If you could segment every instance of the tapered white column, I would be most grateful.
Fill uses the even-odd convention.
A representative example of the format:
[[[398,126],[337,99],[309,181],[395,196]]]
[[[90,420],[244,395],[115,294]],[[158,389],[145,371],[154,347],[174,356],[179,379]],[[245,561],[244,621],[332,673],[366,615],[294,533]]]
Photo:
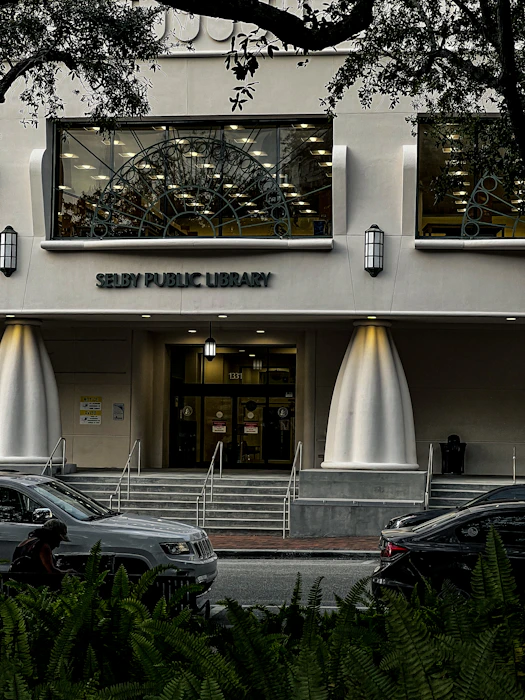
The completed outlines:
[[[15,320],[6,322],[6,328],[0,343],[0,465],[36,465],[45,464],[61,434],[61,426],[58,391],[53,369],[40,332],[40,321],[32,320]]]
[[[333,394],[330,410],[323,468],[375,470],[417,470],[413,414],[408,386],[401,362],[386,322],[364,321],[355,323],[355,328],[340,369]]]

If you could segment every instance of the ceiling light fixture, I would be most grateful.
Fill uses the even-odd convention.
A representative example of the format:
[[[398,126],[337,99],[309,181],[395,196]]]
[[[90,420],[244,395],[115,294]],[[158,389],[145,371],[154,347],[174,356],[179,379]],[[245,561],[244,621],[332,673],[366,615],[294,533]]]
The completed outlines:
[[[151,318],[151,315],[149,314],[142,314],[141,317],[144,318]]]
[[[198,330],[193,329],[189,329],[188,332],[189,333],[193,334],[198,332],[196,331]]]

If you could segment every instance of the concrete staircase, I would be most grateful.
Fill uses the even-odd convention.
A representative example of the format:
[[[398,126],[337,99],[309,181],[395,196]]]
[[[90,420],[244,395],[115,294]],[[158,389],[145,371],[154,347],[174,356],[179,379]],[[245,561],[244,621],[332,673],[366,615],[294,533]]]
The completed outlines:
[[[512,483],[510,479],[502,479],[478,476],[464,476],[450,477],[434,475],[431,484],[431,490],[429,504],[429,508],[451,508],[463,505],[468,501],[480,495],[498,487]],[[523,479],[519,478],[517,483],[523,483]]]
[[[289,479],[289,475],[224,475],[221,479],[215,474],[213,502],[209,502],[209,485],[204,527],[209,531],[220,533],[268,533],[282,531],[283,503]],[[140,477],[132,473],[130,501],[126,499],[126,486],[123,482],[121,512],[160,517],[196,525],[196,498],[200,494],[204,481],[204,474],[184,474],[179,475],[143,472]],[[109,498],[116,488],[121,473],[96,470],[63,476],[62,480],[105,505],[109,505]],[[115,499],[113,499],[113,508],[117,508]],[[200,512],[202,518],[202,502]]]

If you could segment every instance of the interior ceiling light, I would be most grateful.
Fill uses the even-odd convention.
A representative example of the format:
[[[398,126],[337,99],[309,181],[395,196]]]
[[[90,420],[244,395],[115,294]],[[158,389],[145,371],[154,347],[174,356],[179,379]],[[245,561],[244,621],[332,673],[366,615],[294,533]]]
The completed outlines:
[[[299,193],[295,192],[288,192],[284,195],[287,197],[291,198],[295,197],[300,196]]]
[[[116,139],[113,141],[113,145],[122,146],[126,144],[122,141],[118,139]],[[102,143],[105,145],[110,146],[111,144],[112,143],[110,138],[108,139],[102,139]]]
[[[282,189],[286,189],[295,188],[295,187],[292,183],[284,182],[286,183],[281,183],[280,186]]]
[[[310,137],[304,138],[303,141],[313,143],[321,143],[325,140],[323,138],[319,137],[312,136]]]
[[[271,168],[275,167],[275,164],[267,162],[262,164],[264,168]]]
[[[98,180],[102,180],[102,181],[111,179],[106,175],[97,175],[95,176],[91,176],[91,179]]]
[[[264,334],[265,332],[265,330],[256,330],[256,333],[260,334]]]
[[[464,205],[468,204],[467,200],[458,200],[453,203],[456,205]]]
[[[183,156],[186,157],[195,157],[195,158],[204,156],[204,154],[196,151],[189,151],[191,152],[184,153]]]
[[[218,318],[227,318],[229,317],[225,314],[220,314],[219,313]]]
[[[67,159],[76,159],[79,157],[76,154],[68,152],[65,152],[60,154],[60,158]]]
[[[247,137],[242,137],[244,138],[236,138],[233,140],[237,143],[244,143],[242,144],[251,143],[249,144],[255,143],[255,140]]]
[[[168,184],[168,189],[179,189],[179,185],[175,184]]]
[[[453,191],[453,196],[457,197],[464,196],[468,193],[467,192],[463,190]]]
[[[202,213],[206,215],[212,215],[214,212],[210,210],[204,210]]]
[[[302,123],[298,124],[294,124],[294,128],[307,129],[315,128],[314,127],[314,125],[306,123]]]
[[[232,130],[238,130],[240,128],[239,125],[229,125],[225,128]]]
[[[148,170],[152,169],[153,166],[151,164],[147,163],[138,163],[136,167],[141,170]]]
[[[303,214],[315,214],[316,212],[315,210],[311,209],[306,209],[304,210],[300,210],[300,213]]]
[[[152,129],[156,131],[164,131],[168,128],[165,126],[152,126]]]
[[[253,150],[249,152],[251,153],[250,154],[258,157],[265,156],[267,156],[267,153],[263,151],[257,150]]]
[[[455,176],[464,176],[469,174],[470,173],[468,171],[458,170],[455,171],[449,171],[449,174]]]
[[[86,164],[82,164],[80,165],[74,165],[75,169],[84,170],[91,170],[96,169],[95,166],[90,165]]]
[[[71,187],[64,185],[59,185],[58,188],[60,190],[71,190]]]
[[[237,186],[231,183],[226,183],[222,186],[226,189],[231,189],[236,187]]]
[[[310,203],[308,201],[300,200],[296,200],[298,201],[294,201],[291,203],[295,206],[309,206]]]
[[[254,354],[249,354],[249,357],[256,357],[256,355]]]
[[[100,127],[98,126],[92,126],[90,127],[84,127],[84,131],[85,130],[89,132],[96,132],[100,131]]]
[[[239,349],[238,351],[239,353],[243,353],[246,352],[245,349]]]
[[[153,175],[149,175],[149,178],[153,180],[164,180],[165,178],[166,177],[162,174],[151,174]]]
[[[138,154],[135,152],[123,152],[119,153],[120,156],[126,158],[130,158],[135,156]]]
[[[151,315],[149,314],[142,314],[141,317],[144,318],[151,318]]]
[[[319,150],[314,150],[310,151],[311,154],[315,156],[322,156],[331,155],[331,150],[321,149]]]
[[[373,320],[377,319],[377,316],[373,316],[371,315],[366,317],[368,318],[366,319]]]
[[[466,208],[460,208],[462,209],[457,209],[457,212],[460,213],[464,213],[466,212]]]
[[[189,329],[188,332],[189,333],[193,334],[198,332],[196,331],[198,330],[193,329]]]
[[[451,140],[458,140],[460,139],[460,135],[456,133],[452,133],[447,135],[447,138]]]
[[[506,320],[509,321],[515,321],[517,320],[516,317],[507,317]]]
[[[319,162],[320,167],[332,167],[332,161],[325,161],[323,162]]]

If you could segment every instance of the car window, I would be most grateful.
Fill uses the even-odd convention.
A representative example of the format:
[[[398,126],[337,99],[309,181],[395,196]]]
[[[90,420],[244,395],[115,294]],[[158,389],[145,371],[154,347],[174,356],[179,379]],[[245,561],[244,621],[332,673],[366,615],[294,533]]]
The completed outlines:
[[[76,519],[85,521],[102,518],[112,514],[112,511],[78,491],[60,482],[51,481],[38,484],[32,487],[35,492],[45,496],[51,502]]]
[[[435,528],[440,528],[445,525],[450,521],[453,521],[454,519],[459,517],[458,511],[454,509],[437,517],[416,526],[412,530],[413,532],[420,531],[431,530]]]
[[[525,513],[510,513],[506,513],[494,514],[487,517],[478,517],[464,522],[456,528],[456,536],[460,542],[484,544],[491,527],[494,527],[499,533],[504,544],[508,546],[515,546],[525,548]]]
[[[521,487],[510,486],[508,487],[502,488],[483,494],[468,502],[462,507],[463,509],[480,504],[499,501],[513,500],[520,501],[525,501],[525,487],[521,488]]]
[[[32,523],[32,514],[35,509],[42,507],[28,496],[14,489],[5,487],[0,487],[0,522],[28,523]]]

